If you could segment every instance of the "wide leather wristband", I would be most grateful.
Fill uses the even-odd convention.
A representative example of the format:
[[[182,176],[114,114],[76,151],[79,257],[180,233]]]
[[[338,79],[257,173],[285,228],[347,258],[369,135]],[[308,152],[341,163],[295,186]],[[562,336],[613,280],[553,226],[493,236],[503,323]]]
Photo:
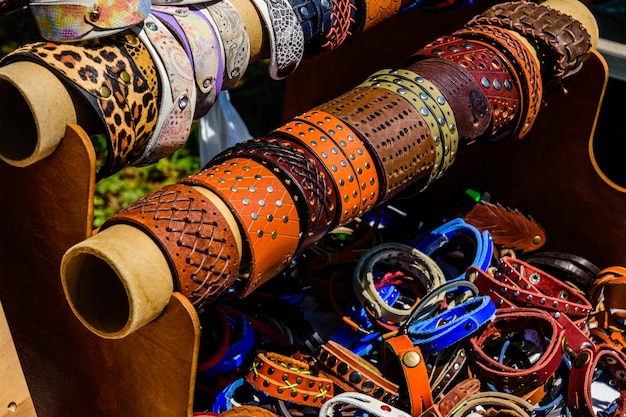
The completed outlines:
[[[415,294],[416,298],[441,285],[446,281],[443,274],[435,262],[429,257],[415,249],[403,244],[390,242],[378,245],[367,251],[359,260],[354,271],[353,286],[356,296],[370,316],[376,319],[384,319],[389,322],[400,324],[411,315],[411,309],[398,308],[388,305],[380,296],[376,288],[376,279],[384,272],[394,272],[399,271],[411,279],[416,285],[413,291],[421,290],[422,294]]]
[[[479,84],[489,103],[492,117],[491,122],[483,137],[475,139],[479,142],[501,136],[507,137],[513,131],[518,115],[523,106],[523,99],[519,77],[510,63],[492,47],[482,42],[468,40],[452,35],[445,35],[426,45],[409,58],[409,62],[416,63],[424,59],[439,58],[457,63],[467,70]]]
[[[245,244],[250,255],[243,267],[251,269],[241,291],[241,296],[247,295],[263,283],[278,273],[288,265],[297,249],[301,231],[296,205],[290,193],[276,173],[260,163],[250,159],[240,158],[233,158],[215,165],[210,165],[197,174],[183,179],[179,182],[207,188],[219,196],[229,207],[245,236]]]
[[[298,211],[303,232],[298,252],[304,251],[328,232],[336,217],[336,192],[333,185],[325,174],[325,170],[314,155],[305,148],[294,142],[289,142],[281,139],[259,138],[240,142],[220,153],[212,159],[211,163],[221,162],[230,158],[237,157],[249,158],[261,163],[276,173],[290,191]]]
[[[396,335],[390,334],[383,338],[382,359],[383,360],[384,372],[391,380],[397,380],[401,387],[400,401],[408,408],[408,412],[413,416],[419,416],[425,410],[433,405],[432,396],[428,380],[428,376],[425,358],[418,347],[415,346],[407,335],[402,334]]]
[[[325,111],[337,117],[350,126],[361,138],[376,162],[380,183],[380,201],[385,201],[400,192],[410,184],[421,180],[425,186],[433,169],[435,157],[435,145],[427,125],[411,103],[398,94],[376,86],[365,87],[360,86],[316,108]]]
[[[482,41],[494,47],[509,60],[521,83],[522,100],[524,104],[516,127],[511,137],[522,139],[530,131],[536,119],[542,103],[543,93],[543,84],[541,78],[541,69],[539,63],[534,57],[532,51],[509,31],[500,27],[491,25],[475,25],[455,32],[454,35],[467,39]]]
[[[445,59],[427,58],[407,66],[407,70],[420,74],[424,79],[428,80],[438,88],[449,103],[454,115],[460,138],[459,149],[466,149],[485,133],[491,121],[492,111],[486,96],[479,84],[472,76],[470,72],[458,63]]]
[[[334,386],[332,381],[326,377],[313,375],[308,363],[297,359],[273,352],[259,352],[251,365],[250,370],[245,376],[245,380],[261,391],[272,397],[295,403],[319,408],[329,399],[334,396]]]
[[[491,7],[469,21],[466,26],[481,24],[493,25],[518,32],[535,45],[542,63],[542,73],[546,82],[563,78],[574,74],[580,70],[584,61],[588,58],[591,45],[591,38],[589,32],[583,27],[581,23],[570,16],[548,6],[532,2],[517,1],[500,3]]]
[[[503,256],[498,262],[493,276],[475,267],[468,268],[467,275],[468,279],[474,282],[483,294],[489,295],[499,308],[507,306],[532,307],[552,312],[558,312],[566,315],[581,328],[587,320],[592,307],[590,303],[580,292],[543,271],[521,260]]]
[[[227,290],[236,280],[240,265],[240,253],[237,247],[234,233],[239,231],[232,230],[225,216],[231,213],[222,213],[211,201],[198,191],[189,186],[181,184],[171,184],[138,200],[118,213],[103,225],[102,230],[119,223],[130,224],[146,232],[162,249],[174,278],[175,289],[190,299],[193,305],[198,308]]]
[[[344,391],[357,391],[371,396],[388,404],[393,404],[398,398],[398,385],[388,380],[370,363],[344,347],[340,344],[330,340],[321,346],[315,356],[316,361],[314,366],[321,373],[334,381],[336,385]]]
[[[315,155],[325,168],[326,176],[331,179],[337,191],[336,196],[337,212],[338,218],[331,228],[347,223],[362,212],[363,208],[361,206],[363,200],[361,187],[356,176],[356,167],[352,165],[351,161],[341,149],[340,145],[331,140],[326,133],[315,126],[303,121],[293,120],[269,133],[269,137],[279,137],[296,142],[303,146],[307,147],[310,152]]]
[[[566,331],[559,323],[546,312],[530,308],[508,308],[497,310],[494,320],[485,327],[483,331],[470,339],[470,368],[481,381],[491,384],[498,390],[512,393],[517,395],[526,393],[544,384],[548,378],[553,375],[563,359],[563,341]],[[500,356],[503,344],[509,342],[514,335],[520,339],[519,343],[534,346],[541,350],[541,356],[533,363],[526,364],[527,367],[515,367],[507,365]],[[484,349],[497,351],[496,358]],[[516,361],[525,361],[521,355]]]

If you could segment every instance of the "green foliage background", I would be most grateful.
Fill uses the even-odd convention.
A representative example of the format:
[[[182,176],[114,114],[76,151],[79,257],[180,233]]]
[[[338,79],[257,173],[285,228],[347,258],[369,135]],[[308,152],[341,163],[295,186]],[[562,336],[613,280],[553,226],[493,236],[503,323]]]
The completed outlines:
[[[99,181],[96,185],[94,201],[94,227],[98,227],[117,212],[143,196],[168,184],[174,183],[181,178],[198,172],[202,168],[199,154],[199,141],[197,123],[194,123],[190,137],[185,146],[169,157],[147,167],[127,167],[115,174]],[[251,64],[242,79],[233,89],[229,90],[231,101],[240,114],[253,137],[259,137],[280,125],[284,82],[270,79],[267,72],[268,61],[260,61]],[[32,15],[27,8],[0,17],[0,56],[6,55],[24,43],[41,40]],[[106,140],[104,135],[93,135],[92,139],[97,157],[101,162],[106,156]]]

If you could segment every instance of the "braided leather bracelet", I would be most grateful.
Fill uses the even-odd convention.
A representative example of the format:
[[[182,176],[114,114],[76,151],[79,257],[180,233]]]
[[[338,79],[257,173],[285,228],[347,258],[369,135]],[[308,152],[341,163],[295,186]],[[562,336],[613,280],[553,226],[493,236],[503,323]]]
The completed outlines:
[[[225,217],[231,214],[224,212],[197,190],[181,184],[171,184],[146,196],[120,211],[103,225],[102,230],[117,223],[126,223],[137,227],[146,232],[163,249],[175,281],[175,289],[189,298],[197,309],[226,290],[235,282],[240,264],[240,252],[235,243],[236,239],[230,221]]]
[[[581,23],[568,15],[542,4],[521,1],[523,2],[507,2],[496,4],[471,20],[465,25],[469,27],[479,24],[493,25],[518,32],[535,45],[539,56],[542,61],[542,72],[546,82],[563,78],[574,74],[580,70],[584,61],[588,58],[591,45],[591,38],[588,31],[583,27]]]
[[[245,380],[267,395],[294,403],[316,407],[321,407],[326,401],[334,396],[334,383],[329,379],[322,376],[313,376],[308,363],[297,359],[273,352],[259,352],[252,364],[250,370],[245,376]]]

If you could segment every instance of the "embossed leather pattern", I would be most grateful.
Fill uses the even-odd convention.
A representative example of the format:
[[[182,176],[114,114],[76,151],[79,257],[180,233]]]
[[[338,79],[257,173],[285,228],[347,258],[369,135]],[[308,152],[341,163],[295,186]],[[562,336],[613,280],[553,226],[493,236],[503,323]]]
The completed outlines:
[[[513,67],[520,81],[523,106],[517,125],[511,136],[515,138],[523,138],[533,125],[541,106],[543,91],[539,62],[532,56],[532,52],[518,39],[505,29],[491,25],[474,25],[469,29],[461,29],[454,34],[465,39],[478,39],[496,48],[498,52],[506,57]]]
[[[278,177],[284,179],[283,183],[291,192],[301,220],[302,238],[298,252],[302,252],[327,233],[336,220],[336,192],[332,183],[325,173],[325,169],[316,162],[317,158],[303,146],[280,139],[262,138],[241,142],[219,154],[212,160],[211,164],[235,157],[247,157],[258,161],[274,171],[279,172]]]
[[[365,87],[360,86],[316,108],[332,114],[350,126],[361,138],[368,147],[376,163],[380,181],[381,201],[391,198],[411,183],[421,179],[426,183],[434,165],[435,157],[435,145],[428,126],[412,104],[400,95],[375,86]]]
[[[223,215],[204,195],[191,187],[180,184],[171,184],[142,198],[119,212],[102,226],[103,230],[115,224],[126,223],[139,228],[148,234],[162,249],[168,260],[175,282],[175,289],[190,299],[193,305],[197,308],[212,300],[233,285],[239,272],[240,256],[234,234]]]
[[[364,21],[363,32],[398,14],[401,7],[401,0],[365,0],[365,23]]]
[[[242,266],[250,269],[249,276],[240,295],[245,296],[286,267],[296,252],[300,238],[300,222],[295,202],[290,193],[276,173],[260,163],[250,159],[240,158],[231,158],[221,163],[210,166],[199,173],[181,180],[185,184],[197,185],[208,189],[220,196],[233,212],[245,234],[246,244],[251,254],[250,264]]]
[[[584,62],[588,57],[591,46],[591,38],[588,32],[581,23],[570,16],[548,6],[532,2],[505,2],[494,5],[469,21],[466,26],[481,24],[493,25],[518,32],[536,45],[544,65],[544,81],[548,82],[575,74],[581,69]]]
[[[243,20],[238,11],[229,0],[223,0],[207,5],[206,9],[213,18],[219,32],[223,45],[225,60],[224,76],[221,89],[230,89],[239,81],[244,74],[249,64],[250,56],[250,40]]]
[[[335,0],[333,3],[331,19],[332,25],[329,30],[325,35],[325,41],[322,47],[323,52],[326,53],[330,52],[342,45],[348,39],[351,34],[351,30],[354,25],[355,6],[352,0]]]

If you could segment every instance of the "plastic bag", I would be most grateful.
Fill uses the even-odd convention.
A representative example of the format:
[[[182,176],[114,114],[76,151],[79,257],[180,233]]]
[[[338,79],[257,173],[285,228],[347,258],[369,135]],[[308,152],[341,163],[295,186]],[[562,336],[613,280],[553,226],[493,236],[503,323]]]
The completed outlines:
[[[207,114],[198,120],[201,166],[205,166],[215,155],[239,142],[252,138],[243,120],[231,102],[229,93],[225,90],[220,93],[215,103]]]

